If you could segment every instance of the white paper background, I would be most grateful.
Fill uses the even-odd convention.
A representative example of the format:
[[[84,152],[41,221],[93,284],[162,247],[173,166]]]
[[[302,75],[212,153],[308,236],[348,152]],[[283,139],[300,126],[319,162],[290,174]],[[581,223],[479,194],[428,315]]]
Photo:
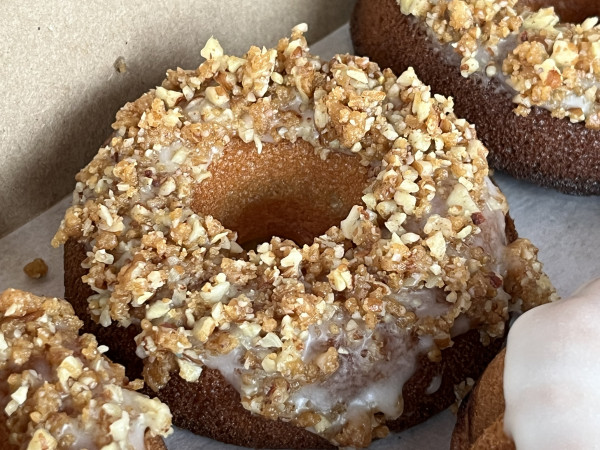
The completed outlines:
[[[568,295],[585,282],[600,275],[600,197],[573,197],[513,179],[503,174],[497,174],[495,178],[509,201],[511,215],[514,219],[520,236],[528,238],[541,249],[539,255],[547,273],[562,297]],[[71,199],[65,199],[39,217],[0,240],[0,291],[10,287],[28,290],[39,295],[62,297],[64,293],[63,282],[62,249],[53,249],[49,243],[60,223],[63,214]],[[426,449],[437,450],[447,449],[455,418],[449,411],[445,411],[427,422],[404,433],[392,435],[381,441],[374,443],[371,448],[379,450],[395,449],[416,450]],[[169,449],[229,450],[239,448],[196,436],[184,430],[177,430],[167,441]],[[347,25],[312,46],[312,52],[328,58],[337,53],[353,52]],[[31,281],[21,270],[25,264],[37,257],[43,258],[48,264],[50,270],[45,278]]]

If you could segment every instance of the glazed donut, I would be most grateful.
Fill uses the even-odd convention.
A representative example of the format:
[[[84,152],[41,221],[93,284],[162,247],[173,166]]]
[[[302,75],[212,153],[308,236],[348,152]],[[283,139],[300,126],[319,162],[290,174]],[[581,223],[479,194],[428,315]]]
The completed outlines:
[[[73,202],[53,243],[65,243],[66,297],[133,377],[142,373],[146,382],[172,410],[175,424],[218,440],[251,447],[320,448],[334,445],[364,447],[374,439],[418,423],[455,401],[454,386],[478,374],[500,349],[510,312],[547,302],[554,292],[536,257],[537,251],[528,240],[516,239],[504,197],[489,179],[485,147],[476,139],[473,127],[453,114],[451,100],[431,93],[410,69],[399,77],[364,58],[337,56],[327,63],[309,53],[300,25],[273,50],[253,48],[242,58],[225,55],[217,41],[211,38],[201,53],[207,60],[195,70],[170,70],[164,83],[118,112],[113,138],[78,176]]]
[[[491,166],[527,180],[571,194],[600,194],[600,105],[596,90],[600,82],[600,42],[596,41],[600,29],[597,25],[600,5],[594,0],[511,0],[504,2],[493,0],[358,0],[352,19],[351,30],[355,51],[399,73],[412,66],[425,83],[435,91],[454,98],[456,114],[467,119],[476,126],[478,136],[490,151],[489,160]]]
[[[600,374],[600,359],[597,354],[600,337],[597,322],[600,312],[600,278],[581,289],[570,298],[536,308],[518,319],[510,331],[506,350],[499,354],[486,370],[467,401],[461,408],[451,445],[452,450],[494,448],[499,450],[515,448],[519,450],[534,449],[597,448],[600,441],[600,431],[597,425],[600,401],[597,384]]]
[[[102,354],[107,347],[98,345],[94,336],[88,334],[78,335],[82,322],[76,317],[70,304],[60,299],[39,297],[26,292],[10,289],[0,294],[0,435],[3,449],[106,449],[167,450],[162,439],[172,432],[169,407],[134,391],[143,385],[140,379],[129,384],[122,366],[112,363]]]

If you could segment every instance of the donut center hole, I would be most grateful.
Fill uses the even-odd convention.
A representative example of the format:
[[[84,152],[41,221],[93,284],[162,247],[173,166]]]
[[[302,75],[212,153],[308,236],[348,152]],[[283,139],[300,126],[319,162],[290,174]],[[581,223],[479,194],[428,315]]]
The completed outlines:
[[[596,0],[523,0],[522,4],[525,6],[529,6],[532,10],[536,11],[542,8],[553,6],[562,23],[563,22],[574,23],[580,23],[590,17],[596,16],[600,16],[600,3]]]
[[[253,143],[247,144],[237,138],[225,148],[222,156],[208,167],[212,176],[197,185],[194,192],[193,207],[197,213],[215,217],[226,227],[238,232],[238,243],[248,250],[276,236],[285,239],[290,239],[300,246],[312,243],[315,238],[346,218],[353,205],[359,204],[368,180],[368,170],[361,165],[357,156],[331,152],[325,160],[321,159],[310,144],[302,140],[292,144],[286,141],[277,144],[264,143],[260,155]]]

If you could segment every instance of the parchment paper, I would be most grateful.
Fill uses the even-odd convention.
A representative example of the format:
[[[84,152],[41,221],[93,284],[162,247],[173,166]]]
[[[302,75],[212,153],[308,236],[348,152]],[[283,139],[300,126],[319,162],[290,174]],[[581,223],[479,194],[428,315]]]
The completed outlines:
[[[561,296],[567,296],[585,282],[600,275],[600,197],[573,197],[517,180],[503,174],[496,174],[495,179],[508,199],[511,213],[521,237],[527,237],[540,248],[539,256],[547,273]],[[0,291],[10,287],[28,290],[40,295],[63,297],[62,249],[52,249],[49,243],[59,224],[64,211],[70,203],[70,197],[65,199],[37,218],[0,240]],[[379,450],[403,449],[408,450],[438,450],[447,449],[455,420],[453,414],[447,410],[419,426],[400,434],[394,434],[383,440],[374,443],[371,448]],[[188,449],[221,450],[239,448],[196,436],[184,430],[178,430],[166,440],[170,450]],[[347,25],[312,46],[312,51],[327,58],[336,53],[352,52],[352,46]],[[37,257],[45,259],[49,266],[49,273],[44,279],[31,280],[21,270],[26,263]]]

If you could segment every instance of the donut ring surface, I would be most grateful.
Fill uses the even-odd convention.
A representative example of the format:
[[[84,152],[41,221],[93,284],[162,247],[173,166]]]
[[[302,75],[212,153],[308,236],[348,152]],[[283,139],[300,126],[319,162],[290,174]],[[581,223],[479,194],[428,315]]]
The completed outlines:
[[[600,28],[596,23],[600,10],[597,2],[586,0],[569,1],[543,0],[538,1],[512,0],[507,2],[459,0],[432,2],[428,0],[377,0],[358,2],[352,20],[352,37],[357,54],[367,55],[380,64],[400,72],[411,66],[434,91],[454,97],[456,113],[475,124],[479,135],[490,151],[490,165],[522,178],[572,194],[600,194],[600,103],[596,94],[600,79],[600,44],[597,39]]]
[[[170,70],[163,85],[124,107],[117,115],[114,137],[78,176],[73,203],[52,243],[84,246],[83,280],[95,293],[86,299],[92,318],[105,327],[133,325],[140,330],[135,339],[146,383],[159,393],[175,376],[193,385],[208,373],[218,372],[240,394],[242,407],[254,414],[307,429],[335,445],[363,447],[388,432],[387,424],[403,416],[402,390],[425,359],[435,365],[460,336],[476,337],[478,345],[502,342],[510,312],[547,302],[555,294],[529,241],[512,237],[506,226],[507,201],[489,179],[485,148],[476,138],[473,127],[453,114],[451,100],[433,93],[409,69],[399,77],[364,58],[340,54],[327,63],[309,54],[301,25],[274,49],[251,48],[244,58],[227,56],[213,38],[201,52],[207,60],[195,70]],[[444,381],[440,379],[423,389],[434,393]],[[411,424],[440,409],[416,413]],[[68,299],[82,289],[67,283]],[[235,442],[268,445],[242,439]]]

